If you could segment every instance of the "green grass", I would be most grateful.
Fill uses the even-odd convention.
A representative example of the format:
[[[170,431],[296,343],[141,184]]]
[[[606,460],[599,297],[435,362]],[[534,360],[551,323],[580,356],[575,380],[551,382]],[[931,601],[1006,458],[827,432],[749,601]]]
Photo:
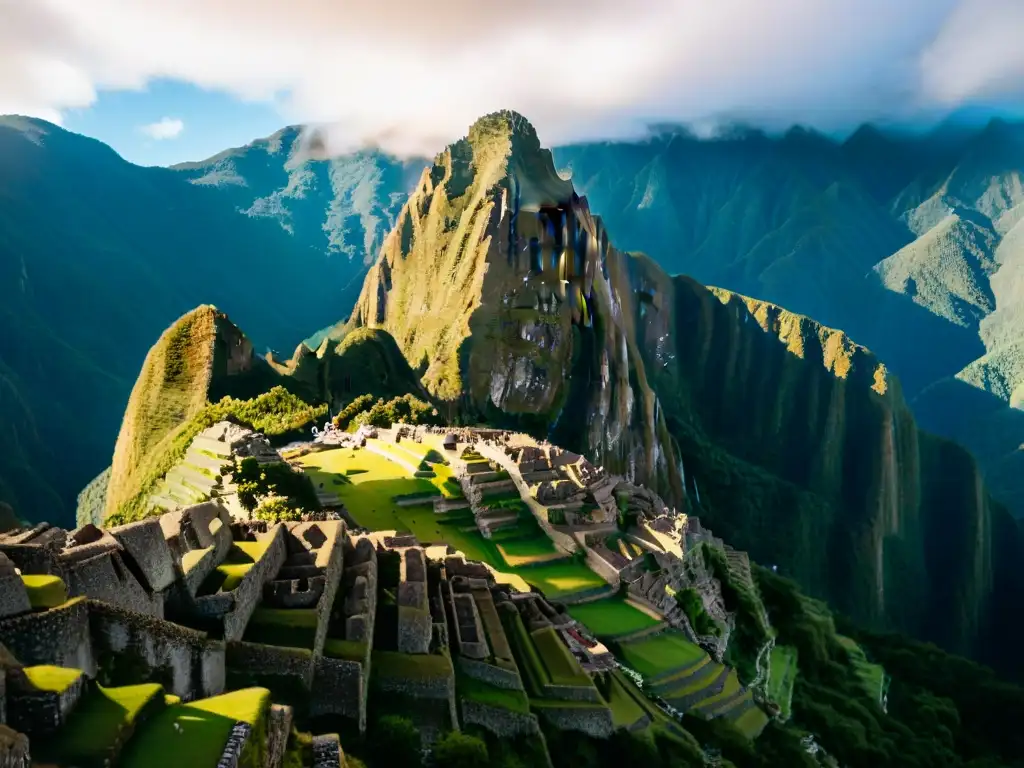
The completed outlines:
[[[258,541],[235,542],[225,559],[216,567],[206,579],[200,588],[199,595],[208,595],[220,592],[231,592],[239,586],[247,573],[263,555],[271,543],[271,538]]]
[[[752,740],[756,738],[763,730],[769,721],[768,717],[760,707],[755,706],[745,712],[736,719],[733,724],[739,731]]]
[[[143,725],[129,742],[118,763],[120,768],[179,768],[183,766],[202,768],[216,765],[235,722],[245,722],[256,727],[264,718],[271,701],[270,691],[264,688],[248,688],[186,704],[179,704],[168,708]]]
[[[371,668],[371,675],[393,679],[400,678],[415,680],[431,680],[448,677],[454,673],[450,658],[441,654],[408,654],[396,652],[375,650],[372,655]]]
[[[307,608],[273,609],[261,606],[254,611],[246,628],[244,640],[249,642],[288,647],[312,649],[317,629],[317,609]]]
[[[623,597],[616,596],[576,606],[569,606],[568,611],[570,615],[599,637],[612,637],[630,634],[658,625],[659,621],[631,605]]]
[[[325,656],[337,659],[355,661],[362,663],[365,659],[367,647],[367,643],[340,639],[329,638],[325,641],[323,651]]]
[[[776,645],[772,650],[770,661],[770,674],[768,690],[768,695],[771,700],[779,705],[782,715],[787,720],[790,716],[792,695],[797,673],[797,651],[794,647]]]
[[[619,649],[626,664],[634,669],[646,678],[655,676],[676,668],[686,666],[703,658],[706,654],[700,647],[690,642],[680,633],[674,630],[669,630],[661,634],[622,644]]]
[[[66,586],[60,578],[52,575],[22,575],[21,578],[27,590],[30,603],[32,608],[37,610],[53,608],[63,605],[68,599]]]
[[[627,687],[628,683],[624,683],[617,675],[611,675],[607,699],[612,711],[615,728],[624,728],[632,725],[645,716],[646,710],[639,703],[636,698]]]
[[[592,680],[582,669],[577,661],[553,627],[547,627],[533,632],[531,636],[549,678],[556,685],[592,686]]]
[[[538,650],[529,634],[521,617],[518,613],[511,614],[503,613],[502,617],[508,639],[512,648],[514,658],[520,671],[524,678],[524,683],[528,692],[533,696],[541,696],[543,692],[543,687],[550,682],[550,677],[540,657]]]
[[[498,551],[509,566],[514,567],[528,567],[535,563],[542,563],[553,558],[568,557],[557,549],[551,539],[542,533],[528,538],[516,538],[504,540],[495,545]]]
[[[730,670],[721,691],[698,703],[699,708],[707,711],[713,708],[738,692],[742,687],[735,670]],[[714,678],[708,678],[709,682]]]
[[[141,713],[149,708],[150,715],[165,705],[163,688],[156,683],[113,688],[104,688],[98,685],[83,697],[74,710],[67,723],[61,730],[58,738],[33,742],[33,755],[39,760],[66,765],[101,764],[120,740],[125,730],[132,727]]]
[[[49,665],[30,666],[22,668],[30,683],[40,690],[50,692],[63,693],[83,675],[80,670]]]
[[[522,691],[499,688],[466,675],[459,674],[457,678],[457,690],[460,695],[483,704],[522,714],[529,714],[529,701],[526,694]]]
[[[336,449],[306,455],[298,460],[316,484],[323,482],[326,488],[332,477],[342,476],[351,469],[357,468],[364,471],[349,477],[351,483],[334,489],[357,523],[371,530],[394,530],[413,534],[422,544],[445,543],[464,553],[467,558],[488,563],[498,572],[498,580],[526,592],[532,586],[543,591],[547,597],[556,599],[569,594],[605,586],[606,582],[581,562],[558,562],[517,568],[505,561],[494,542],[485,539],[477,530],[461,531],[460,527],[473,525],[472,515],[453,513],[435,515],[430,505],[398,507],[393,497],[419,493],[436,494],[438,479],[433,481],[412,477],[399,465],[367,450]],[[444,465],[435,465],[435,469],[442,469]]]
[[[855,669],[857,674],[866,690],[873,699],[880,702],[884,688],[885,680],[885,671],[881,665],[869,662],[860,646],[851,638],[837,634],[837,638],[846,650]]]
[[[199,563],[208,552],[212,551],[213,547],[200,548],[188,551],[182,556],[181,561],[182,572],[186,574]]]

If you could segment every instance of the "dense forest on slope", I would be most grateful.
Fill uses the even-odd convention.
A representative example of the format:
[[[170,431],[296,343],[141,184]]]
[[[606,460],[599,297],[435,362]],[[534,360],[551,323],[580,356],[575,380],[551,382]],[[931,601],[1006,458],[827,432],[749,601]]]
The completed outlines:
[[[555,160],[604,220],[619,247],[644,251],[669,271],[777,304],[843,331],[878,354],[899,377],[924,427],[963,443],[977,455],[994,492],[1019,514],[1024,513],[1024,422],[1019,413],[1024,383],[1024,323],[1020,322],[1024,296],[1024,224],[1024,126],[995,119],[982,130],[957,130],[945,124],[927,135],[891,135],[866,125],[842,143],[796,127],[778,139],[741,129],[707,141],[673,130],[638,143],[605,143],[557,148]]]

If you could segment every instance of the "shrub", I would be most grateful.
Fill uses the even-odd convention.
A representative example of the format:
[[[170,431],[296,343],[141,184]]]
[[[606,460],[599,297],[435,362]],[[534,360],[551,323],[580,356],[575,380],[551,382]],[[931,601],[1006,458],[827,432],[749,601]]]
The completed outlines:
[[[489,761],[487,746],[482,740],[477,737],[452,731],[436,743],[433,752],[435,764],[440,768],[475,768],[486,765]]]
[[[311,480],[303,473],[292,469],[287,463],[277,463],[261,465],[255,458],[250,457],[243,459],[233,476],[237,484],[239,501],[245,510],[254,511],[259,498],[269,496],[283,497],[287,501],[288,505],[301,511],[313,511],[320,508],[319,500]]]
[[[373,730],[372,747],[372,762],[374,766],[416,766],[422,763],[420,734],[415,725],[407,718],[391,715],[387,715],[378,720]]]
[[[294,522],[301,520],[302,512],[289,504],[288,500],[282,497],[275,496],[266,498],[256,509],[253,514],[255,519],[265,521],[269,523]]]

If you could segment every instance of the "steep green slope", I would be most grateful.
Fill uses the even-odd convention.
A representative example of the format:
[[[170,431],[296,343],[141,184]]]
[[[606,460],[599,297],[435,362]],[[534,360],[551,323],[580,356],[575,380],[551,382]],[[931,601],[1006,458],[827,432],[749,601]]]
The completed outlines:
[[[77,492],[104,468],[133,382],[149,346],[171,320],[201,303],[212,302],[227,310],[249,330],[257,346],[289,349],[311,329],[324,326],[336,319],[338,302],[347,306],[357,293],[353,278],[361,274],[363,254],[354,262],[331,250],[318,222],[313,233],[298,226],[291,235],[274,220],[243,215],[219,188],[191,183],[183,172],[132,166],[104,145],[35,119],[0,117],[0,390],[0,442],[6,457],[0,470],[0,498],[13,502],[23,516],[71,525]],[[343,286],[352,284],[347,300]]]
[[[478,122],[425,173],[369,274],[348,327],[382,328],[390,332],[431,393],[461,418],[524,427],[591,456],[595,461],[655,488],[671,501],[697,513],[738,546],[794,575],[808,588],[868,625],[895,626],[959,649],[974,651],[985,638],[993,587],[992,520],[1003,513],[990,504],[973,460],[960,447],[918,432],[897,382],[873,355],[844,334],[769,304],[702,286],[688,277],[670,278],[654,261],[611,248],[601,223],[558,175],[529,125],[514,113],[498,113]]]

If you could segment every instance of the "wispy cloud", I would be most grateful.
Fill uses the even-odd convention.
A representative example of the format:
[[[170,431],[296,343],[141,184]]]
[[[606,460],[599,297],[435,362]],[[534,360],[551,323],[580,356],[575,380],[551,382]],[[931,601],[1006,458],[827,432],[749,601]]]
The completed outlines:
[[[184,129],[184,122],[180,119],[165,117],[159,121],[139,127],[141,131],[154,140],[165,140],[177,138]]]
[[[339,151],[370,140],[400,152],[433,152],[483,113],[507,107],[521,111],[535,123],[545,143],[634,135],[650,122],[740,120],[774,126],[797,121],[830,130],[874,119],[910,119],[982,100],[1024,103],[1024,48],[1015,32],[1024,27],[1023,0],[657,0],[653,2],[521,0],[514,6],[477,0],[355,0],[345,3],[292,0],[285,15],[275,0],[89,0],[0,0],[0,112],[14,110],[47,117],[94,102],[98,89],[140,89],[151,78],[173,78],[278,106],[283,122],[331,122],[331,147]]]

